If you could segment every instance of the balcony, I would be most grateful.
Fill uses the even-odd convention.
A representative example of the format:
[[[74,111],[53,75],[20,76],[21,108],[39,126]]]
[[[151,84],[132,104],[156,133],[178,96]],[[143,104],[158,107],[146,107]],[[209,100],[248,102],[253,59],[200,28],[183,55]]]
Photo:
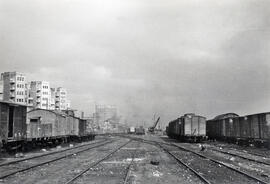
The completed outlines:
[[[10,98],[15,98],[15,93],[13,92],[10,93]]]
[[[33,106],[33,102],[28,102],[28,106]]]
[[[41,93],[39,92],[40,93],[36,93],[37,98],[41,97]]]
[[[40,98],[36,100],[37,103],[41,103],[41,99]]]
[[[15,90],[15,86],[11,86],[10,89],[10,91],[14,91]]]
[[[41,90],[41,87],[37,87],[36,90],[38,92],[42,91]]]
[[[11,102],[15,103],[15,98],[10,98],[9,102]]]
[[[15,83],[15,79],[14,78],[10,78],[10,83],[13,84]]]

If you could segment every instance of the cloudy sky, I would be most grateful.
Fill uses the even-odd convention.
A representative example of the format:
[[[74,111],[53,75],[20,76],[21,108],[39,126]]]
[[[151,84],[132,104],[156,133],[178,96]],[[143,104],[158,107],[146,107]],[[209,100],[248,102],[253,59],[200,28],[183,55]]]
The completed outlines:
[[[27,75],[28,80],[45,80],[50,82],[52,86],[61,86],[68,89],[73,108],[86,111],[86,115],[93,112],[95,103],[118,105],[119,113],[132,122],[150,121],[155,113],[159,115],[164,123],[187,112],[193,112],[211,118],[216,115],[228,112],[235,112],[243,115],[265,111],[270,111],[270,1],[264,0],[157,0],[61,0],[54,1],[44,0],[0,0],[0,72],[9,71],[19,71]]]

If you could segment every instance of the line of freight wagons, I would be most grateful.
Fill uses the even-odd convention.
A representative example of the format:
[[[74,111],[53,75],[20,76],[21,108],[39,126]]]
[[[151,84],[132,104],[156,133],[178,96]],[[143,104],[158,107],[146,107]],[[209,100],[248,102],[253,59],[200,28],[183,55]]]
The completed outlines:
[[[7,150],[18,149],[33,147],[40,145],[45,145],[58,144],[64,142],[74,141],[79,140],[91,140],[96,136],[92,133],[86,131],[86,120],[81,119],[65,113],[59,111],[55,111],[40,109],[35,109],[27,112],[27,106],[17,104],[3,101],[0,101],[0,148],[3,148]]]
[[[207,130],[207,136],[211,139],[222,140],[243,145],[245,144],[247,145],[254,144],[256,146],[270,147],[270,113],[262,113],[243,116],[239,116],[234,113],[230,113],[226,114],[220,115],[211,120],[207,120],[206,132]]]
[[[130,127],[127,129],[127,133],[129,134],[144,135],[145,135],[145,128],[144,130],[143,126],[138,127],[134,128],[136,127]]]
[[[234,113],[229,113],[220,115],[215,117],[214,119],[208,120],[204,117],[193,114],[187,114],[177,119],[170,122],[166,129],[167,134],[169,137],[186,141],[195,141],[195,142],[203,140],[207,138],[213,140],[222,140],[239,144],[243,145],[245,144],[247,145],[254,144],[258,146],[270,147],[270,112],[266,113],[262,113],[243,116],[240,116]]]

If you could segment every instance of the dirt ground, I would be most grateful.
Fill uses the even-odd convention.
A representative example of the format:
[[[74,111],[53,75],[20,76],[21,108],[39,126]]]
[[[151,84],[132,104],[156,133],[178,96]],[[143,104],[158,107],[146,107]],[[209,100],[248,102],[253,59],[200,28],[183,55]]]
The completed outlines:
[[[73,155],[57,161],[22,172],[4,179],[0,180],[0,184],[29,184],[33,183],[42,184],[48,183],[53,184],[65,183],[72,178],[88,167],[90,169],[72,183],[82,184],[85,183],[96,184],[115,184],[124,183],[125,179],[130,184],[162,184],[166,183],[175,184],[197,184],[203,183],[199,178],[184,166],[177,163],[178,162],[158,146],[136,141],[129,142],[129,139],[117,137],[107,137],[113,142],[81,153]],[[245,183],[245,178],[225,169],[222,171],[219,166],[203,159],[197,159],[194,155],[181,151],[176,148],[170,148],[172,152],[184,161],[192,166],[205,176],[208,176],[213,179],[211,182],[218,181],[218,183]],[[167,138],[153,135],[135,136],[135,137],[158,141],[173,142]],[[225,161],[231,158],[225,155],[208,150],[204,151],[209,156],[217,158]],[[122,145],[128,143],[105,160],[94,166],[93,165],[110,153]],[[21,164],[15,166],[22,168],[36,164],[38,160],[19,163]],[[24,154],[24,157],[28,157],[43,154],[44,150],[38,150]],[[20,159],[5,155],[5,158],[0,159],[0,164],[9,161]],[[191,149],[199,151],[199,145],[183,143],[182,145],[189,147]],[[61,149],[66,149],[63,147],[46,150],[46,153],[55,151]],[[13,165],[4,167],[8,170],[16,167]],[[95,142],[103,139],[103,137],[97,137]],[[215,180],[215,176],[220,175],[219,180]],[[240,162],[241,160],[236,157],[235,161]],[[214,146],[208,145],[209,149]],[[40,161],[45,160],[45,158],[41,158]],[[182,144],[175,141],[175,144]],[[223,145],[223,150],[227,147]],[[226,176],[230,178],[225,180]],[[61,154],[68,154],[64,152]],[[52,159],[53,155],[49,157]],[[247,165],[248,163],[242,165]]]

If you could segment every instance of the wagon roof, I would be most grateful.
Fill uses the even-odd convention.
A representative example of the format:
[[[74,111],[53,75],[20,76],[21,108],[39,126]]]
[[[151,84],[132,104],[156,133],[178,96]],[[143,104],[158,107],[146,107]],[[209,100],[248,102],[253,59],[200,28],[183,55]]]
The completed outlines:
[[[231,117],[239,117],[239,115],[235,113],[224,113],[226,114],[222,114],[217,116],[212,120],[217,120]]]
[[[45,111],[53,113],[57,115],[66,115],[58,111],[48,110],[49,109],[44,109],[36,108],[38,109],[33,109],[27,112],[28,113],[35,111]]]
[[[34,109],[27,112],[28,113],[35,111],[39,111],[37,110],[43,111],[47,111],[53,113],[57,115],[63,116],[67,116],[72,117],[77,119],[81,119],[81,118],[70,115],[67,114],[61,111],[58,111],[45,109],[36,108],[38,109]]]
[[[14,106],[22,106],[27,107],[27,105],[17,103],[6,101],[0,100],[0,103],[3,104],[8,104]]]

